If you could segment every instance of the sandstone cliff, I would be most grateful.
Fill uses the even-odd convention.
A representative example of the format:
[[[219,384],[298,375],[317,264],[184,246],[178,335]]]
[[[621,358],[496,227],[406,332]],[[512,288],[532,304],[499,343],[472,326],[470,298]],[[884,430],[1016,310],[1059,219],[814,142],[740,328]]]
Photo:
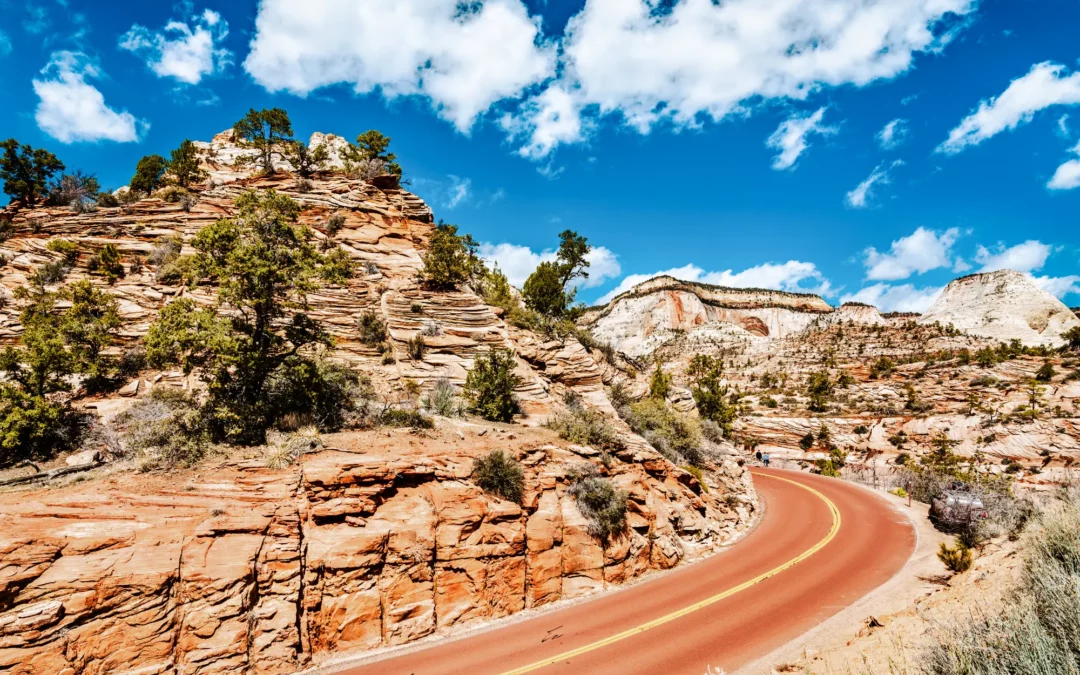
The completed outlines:
[[[327,247],[341,247],[360,268],[346,285],[326,287],[309,296],[310,315],[326,324],[336,341],[334,356],[366,372],[385,400],[404,400],[408,381],[427,388],[441,376],[460,386],[477,353],[506,346],[517,354],[518,394],[527,416],[517,425],[439,418],[433,431],[378,430],[327,435],[289,469],[269,469],[266,449],[226,449],[192,470],[139,474],[130,459],[42,488],[6,488],[0,495],[0,671],[14,673],[290,673],[332,653],[398,644],[563,599],[575,598],[712,552],[748,527],[757,506],[748,473],[735,455],[720,459],[702,480],[670,463],[616,419],[625,447],[611,455],[565,442],[539,424],[572,397],[606,414],[614,412],[603,384],[611,369],[573,338],[555,339],[509,326],[470,289],[433,293],[416,282],[433,219],[430,208],[387,175],[363,181],[326,171],[305,182],[285,172],[261,178],[232,166],[240,150],[226,133],[199,147],[211,180],[192,191],[193,201],[172,203],[155,198],[78,215],[67,208],[5,209],[14,233],[0,247],[8,262],[0,271],[7,302],[0,309],[0,341],[15,344],[21,332],[18,303],[9,298],[38,264],[59,258],[45,244],[58,236],[77,243],[79,257],[66,279],[91,278],[86,261],[107,243],[119,248],[126,274],[109,287],[122,306],[121,351],[136,344],[165,302],[184,295],[209,306],[214,290],[162,284],[147,256],[161,237],[176,235],[187,241],[203,226],[232,213],[234,198],[247,189],[276,189],[302,204],[301,219]],[[587,522],[566,493],[568,471],[588,462],[627,492],[629,532],[604,546],[587,532]],[[507,451],[524,465],[526,495],[520,506],[484,494],[469,478],[473,460],[494,448]],[[77,402],[105,421],[157,386],[196,388],[197,376],[170,371],[141,373],[115,394]],[[373,310],[387,323],[392,360],[357,340],[356,318]],[[409,359],[405,344],[422,330],[426,333],[423,358]],[[337,233],[327,228],[331,214],[345,218]]]
[[[1001,270],[995,272],[976,274],[957,279],[950,283],[938,299],[922,317],[921,322],[939,322],[943,325],[950,324],[969,333],[1005,341],[1018,338],[1023,344],[1058,346],[1064,343],[1061,334],[1073,326],[1080,326],[1080,320],[1060,301],[1048,292],[1041,289],[1026,275],[1012,270]]]

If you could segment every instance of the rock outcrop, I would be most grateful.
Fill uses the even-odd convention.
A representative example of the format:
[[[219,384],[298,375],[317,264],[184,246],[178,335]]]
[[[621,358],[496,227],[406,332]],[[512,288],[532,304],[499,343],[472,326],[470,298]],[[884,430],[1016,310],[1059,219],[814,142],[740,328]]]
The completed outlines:
[[[999,271],[970,275],[952,281],[926,313],[918,321],[925,323],[939,322],[943,325],[951,325],[966,332],[1003,341],[1018,339],[1026,345],[1060,346],[1063,342],[1061,335],[1071,327],[1080,326],[1080,319],[1063,303],[1048,292],[1039,288],[1027,275],[1011,270]]]
[[[260,461],[236,460],[181,476],[119,476],[44,492],[0,495],[0,671],[20,675],[47,673],[290,673],[328,654],[400,644],[560,600],[579,597],[709,553],[746,527],[754,507],[748,473],[734,461],[725,462],[711,490],[649,450],[626,450],[602,469],[629,497],[629,531],[603,546],[588,532],[587,523],[567,493],[567,471],[599,453],[560,441],[548,431],[449,422],[424,438],[405,431],[344,433],[326,437],[329,448],[305,456],[290,469],[270,470]],[[517,455],[526,470],[526,494],[520,505],[487,495],[469,480],[473,460],[495,448]]]
[[[649,280],[618,296],[605,306],[589,310],[582,320],[599,340],[609,343],[628,356],[639,356],[649,353],[676,336],[685,333],[718,331],[731,333],[731,327],[737,328],[739,336],[769,338],[783,337],[803,330],[819,317],[833,313],[833,309],[818,296],[757,289],[726,288],[679,280],[664,276]]]

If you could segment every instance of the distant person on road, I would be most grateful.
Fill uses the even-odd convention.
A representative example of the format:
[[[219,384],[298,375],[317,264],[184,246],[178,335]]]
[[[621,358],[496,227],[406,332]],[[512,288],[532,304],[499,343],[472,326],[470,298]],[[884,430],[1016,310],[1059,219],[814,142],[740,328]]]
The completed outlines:
[[[765,453],[761,455],[761,459],[765,467],[769,467],[770,457],[768,453]]]
[[[761,451],[756,451],[755,456],[758,461],[762,461],[763,457]]]

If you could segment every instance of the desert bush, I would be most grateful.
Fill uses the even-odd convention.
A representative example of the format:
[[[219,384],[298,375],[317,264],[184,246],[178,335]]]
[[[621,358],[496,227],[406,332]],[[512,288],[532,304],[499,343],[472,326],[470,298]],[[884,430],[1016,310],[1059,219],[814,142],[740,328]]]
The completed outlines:
[[[334,237],[344,227],[346,220],[344,214],[340,212],[334,212],[327,220],[325,228],[327,236]]]
[[[198,149],[190,140],[184,139],[178,148],[172,151],[168,165],[167,172],[179,186],[186,187],[193,183],[197,183],[206,180],[208,173],[199,166]]]
[[[426,350],[426,346],[422,333],[418,333],[406,342],[406,352],[411,361],[422,361]]]
[[[340,153],[347,175],[360,178],[369,179],[379,175],[390,174],[401,177],[403,172],[395,154],[388,152],[391,138],[376,130],[369,130],[357,136],[355,144],[348,144]]]
[[[896,367],[895,361],[886,356],[880,356],[872,365],[870,369],[870,379],[890,378]]]
[[[445,377],[440,377],[435,382],[430,392],[424,398],[422,402],[425,408],[436,414],[446,417],[458,416],[462,413],[463,408],[458,399],[456,389],[450,380]]]
[[[13,199],[28,204],[33,204],[47,193],[47,182],[54,173],[65,170],[64,164],[51,153],[43,149],[35,149],[28,145],[19,143],[12,137],[0,143],[0,181],[4,181],[4,192]]]
[[[989,387],[995,385],[998,379],[990,375],[983,375],[972,379],[969,383],[969,386],[974,387]]]
[[[136,192],[146,194],[151,194],[161,186],[165,172],[168,167],[168,161],[162,156],[154,154],[145,156],[138,161],[135,174],[129,182],[129,192]]]
[[[369,403],[374,394],[370,381],[349,367],[324,359],[293,358],[285,361],[266,381],[266,396],[269,409],[268,414],[276,425],[281,426],[281,420],[301,419],[323,431],[335,431],[347,426],[350,419]],[[300,426],[294,422],[291,426]]]
[[[870,429],[866,426],[860,424],[853,429],[853,433],[857,435],[865,435],[869,433]]]
[[[1052,365],[1049,361],[1045,361],[1035,374],[1035,380],[1041,382],[1050,382],[1055,375],[1055,371]]]
[[[488,420],[504,422],[510,422],[520,409],[514,390],[520,383],[520,378],[514,373],[515,361],[513,352],[509,350],[495,349],[477,356],[473,367],[467,374],[464,390],[465,397],[469,402],[469,409],[474,413]]]
[[[0,385],[0,468],[25,460],[50,459],[56,451],[72,447],[79,437],[80,425],[79,415],[66,402],[31,393],[15,385],[5,383]]]
[[[970,569],[973,563],[973,556],[970,549],[964,542],[957,540],[954,547],[949,547],[946,543],[942,542],[937,555],[939,559],[946,567],[950,571],[956,573],[961,573]]]
[[[74,266],[77,259],[78,252],[76,243],[66,239],[52,239],[47,242],[46,249],[61,255],[64,264],[69,267]]]
[[[809,432],[801,438],[799,442],[800,448],[805,451],[809,451],[813,447],[815,443],[815,438],[813,432]]]
[[[87,263],[87,270],[92,274],[99,274],[105,277],[108,283],[113,283],[116,279],[121,278],[126,274],[123,266],[120,261],[121,257],[118,249],[115,245],[110,243],[103,246],[100,250],[90,257]]]
[[[627,528],[626,514],[627,506],[627,494],[616,487],[609,479],[601,477],[593,465],[587,464],[568,473],[570,484],[567,494],[573,497],[579,510],[589,522],[589,532],[606,546],[612,538],[625,532]]]
[[[139,399],[125,412],[117,416],[116,425],[128,453],[133,453],[147,457],[147,466],[159,468],[171,468],[179,466],[191,466],[203,458],[210,446],[208,433],[199,405],[185,392],[165,386],[159,386],[152,389],[149,395]]]
[[[409,407],[387,407],[379,413],[376,419],[376,423],[383,426],[400,427],[407,427],[417,429],[429,429],[434,428],[434,422],[419,411]]]
[[[424,266],[420,276],[422,281],[429,287],[442,290],[450,290],[467,281],[479,270],[482,264],[476,254],[477,245],[470,235],[457,235],[458,226],[440,222],[431,236],[428,252],[423,256]]]
[[[704,493],[708,493],[709,489],[704,479],[704,471],[699,467],[687,464],[680,467],[681,468],[694,476]]]
[[[545,426],[555,431],[564,439],[576,444],[587,446],[602,450],[621,449],[624,445],[617,432],[603,413],[577,405],[571,407],[568,411],[559,413],[553,416],[546,422]]]
[[[695,419],[671,409],[662,401],[651,397],[626,407],[620,412],[634,431],[643,437],[658,451],[674,463],[688,463],[695,466],[701,466],[706,458],[701,450],[702,441],[700,427]]]
[[[1062,334],[1062,337],[1066,340],[1068,348],[1074,350],[1080,350],[1080,326],[1074,326]]]
[[[699,423],[701,428],[702,434],[707,441],[718,444],[724,441],[726,437],[724,429],[716,422],[710,419],[704,418]]]
[[[183,240],[177,235],[160,237],[156,243],[154,248],[148,257],[147,262],[152,265],[159,266],[163,266],[173,262],[180,256],[183,245]]]
[[[650,379],[649,392],[649,397],[655,399],[664,400],[669,395],[672,383],[672,377],[663,371],[660,363],[657,363]]]
[[[423,323],[424,324],[419,334],[425,337],[435,337],[441,335],[443,331],[440,323],[435,320],[428,320]]]
[[[387,330],[385,324],[374,311],[368,311],[361,313],[357,320],[357,325],[360,341],[364,344],[370,346],[377,346],[383,343],[387,338]]]
[[[185,188],[175,185],[170,185],[158,191],[154,196],[159,198],[168,203],[180,203],[183,198],[191,195]]]
[[[268,435],[268,446],[265,458],[267,467],[273,469],[280,469],[292,465],[303,455],[321,446],[322,442],[315,427],[302,427],[293,432],[286,433],[272,432]]]
[[[524,490],[524,472],[520,464],[507,453],[501,450],[493,450],[486,455],[474,461],[472,476],[473,481],[484,491],[511,502],[520,503]]]

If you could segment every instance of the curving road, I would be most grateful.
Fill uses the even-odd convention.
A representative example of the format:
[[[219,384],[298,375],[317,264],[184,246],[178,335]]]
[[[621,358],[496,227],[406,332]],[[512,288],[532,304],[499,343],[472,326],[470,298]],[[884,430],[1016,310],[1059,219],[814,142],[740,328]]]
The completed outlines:
[[[915,533],[907,519],[876,494],[835,479],[773,469],[753,469],[756,487],[765,509],[761,523],[741,541],[720,554],[625,589],[488,631],[404,653],[390,654],[386,659],[339,671],[343,675],[439,674],[504,675],[527,673],[682,673],[701,675],[709,667],[731,672],[797,637],[889,579],[901,569],[915,548]]]

